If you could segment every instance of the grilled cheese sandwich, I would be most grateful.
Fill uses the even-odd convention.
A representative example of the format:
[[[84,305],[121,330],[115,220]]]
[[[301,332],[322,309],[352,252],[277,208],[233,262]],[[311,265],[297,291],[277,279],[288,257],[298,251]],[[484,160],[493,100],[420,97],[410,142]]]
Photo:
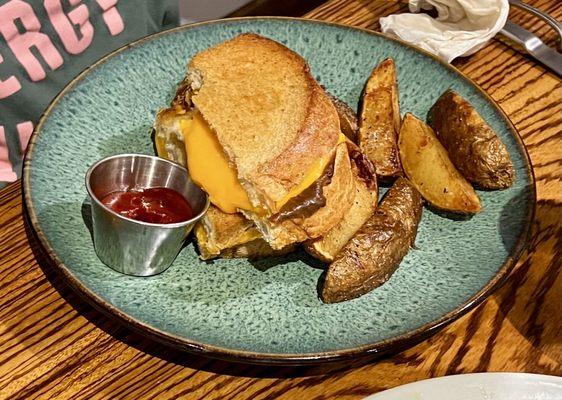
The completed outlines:
[[[155,123],[157,152],[165,157],[180,159],[184,158],[192,180],[206,191],[217,211],[227,214],[240,213],[255,224],[255,228],[272,249],[280,249],[321,236],[338,223],[353,201],[355,188],[345,138],[340,132],[338,115],[329,97],[313,78],[305,61],[298,55],[279,43],[253,34],[244,34],[195,55],[189,64],[189,71],[171,107],[160,112]],[[203,241],[209,239],[212,228],[207,227],[205,234],[195,234]],[[254,240],[237,232],[237,243]],[[176,150],[178,137],[184,149]]]

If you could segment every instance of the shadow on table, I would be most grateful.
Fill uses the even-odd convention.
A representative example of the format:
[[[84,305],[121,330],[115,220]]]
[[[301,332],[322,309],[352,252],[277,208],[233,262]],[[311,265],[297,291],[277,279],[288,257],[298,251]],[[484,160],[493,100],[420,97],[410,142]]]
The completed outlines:
[[[375,356],[368,356],[318,365],[299,366],[259,365],[246,364],[237,362],[223,361],[189,353],[158,342],[132,330],[123,323],[107,316],[93,305],[79,297],[53,267],[53,263],[47,255],[30,227],[29,222],[26,217],[25,228],[33,254],[49,282],[68,303],[82,316],[97,327],[118,340],[140,351],[169,362],[190,368],[219,374],[246,377],[271,378],[281,378],[315,376],[335,373],[363,366],[373,362]]]
[[[521,258],[505,284],[491,298],[500,306],[501,318],[507,318],[516,329],[535,346],[540,345],[545,351],[552,359],[556,360],[560,358],[559,345],[561,339],[562,329],[560,302],[562,298],[562,274],[560,274],[560,261],[562,257],[562,205],[553,201],[544,200],[537,203],[528,244]],[[498,336],[500,324],[495,325],[499,328],[492,334]]]

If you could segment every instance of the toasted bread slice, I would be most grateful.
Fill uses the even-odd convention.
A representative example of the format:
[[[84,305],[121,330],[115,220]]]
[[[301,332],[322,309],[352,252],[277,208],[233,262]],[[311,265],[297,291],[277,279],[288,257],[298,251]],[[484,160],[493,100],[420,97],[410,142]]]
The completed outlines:
[[[322,193],[325,199],[325,205],[321,207],[311,215],[303,216],[295,215],[281,221],[270,218],[261,218],[255,214],[243,212],[246,216],[254,222],[266,241],[275,249],[279,249],[291,243],[303,242],[309,239],[322,236],[340,222],[346,210],[352,206],[355,190],[355,186],[347,147],[345,142],[338,145],[333,163],[333,173],[329,183],[322,187]]]
[[[220,255],[221,258],[244,258],[253,259],[287,254],[295,250],[297,246],[296,244],[289,245],[284,248],[277,250],[272,249],[266,241],[262,239],[255,239],[255,240],[226,249]]]
[[[269,244],[264,240],[254,224],[239,213],[231,214],[225,213],[216,207],[211,205],[207,212],[201,220],[196,226],[194,230],[201,258],[206,260],[218,257],[227,258],[238,258],[245,257],[250,258],[261,257],[285,253],[292,250],[290,246],[281,250],[273,250]]]
[[[307,242],[304,247],[307,252],[319,259],[326,262],[331,262],[349,240],[372,215],[377,206],[378,194],[378,185],[374,166],[359,150],[354,144],[348,143],[355,186],[355,192],[352,205],[346,212],[344,216],[338,224],[320,238]]]
[[[199,53],[193,57],[189,64],[191,76],[197,76],[201,83],[191,97],[193,103],[216,134],[220,144],[237,171],[239,179],[253,204],[269,210],[272,215],[280,209],[278,203],[303,181],[307,172],[323,157],[330,156],[337,145],[340,131],[338,113],[327,95],[314,79],[306,62],[301,56],[279,43],[255,34],[243,34]]]

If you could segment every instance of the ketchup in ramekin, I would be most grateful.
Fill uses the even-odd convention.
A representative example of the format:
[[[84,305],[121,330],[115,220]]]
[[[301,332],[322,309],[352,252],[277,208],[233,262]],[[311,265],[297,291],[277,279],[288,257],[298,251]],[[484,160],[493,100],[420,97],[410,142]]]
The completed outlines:
[[[124,191],[116,191],[109,194],[101,199],[103,204],[115,212],[127,218],[143,222],[159,224],[171,224],[186,221],[194,217],[194,213],[192,208],[188,201],[179,193],[175,190],[163,187],[152,187],[154,188],[136,189],[132,189]]]

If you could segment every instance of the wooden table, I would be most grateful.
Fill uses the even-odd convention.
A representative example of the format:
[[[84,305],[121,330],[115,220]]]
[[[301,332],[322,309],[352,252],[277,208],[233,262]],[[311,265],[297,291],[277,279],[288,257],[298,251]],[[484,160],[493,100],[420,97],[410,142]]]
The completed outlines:
[[[303,368],[262,367],[233,364],[183,354],[148,340],[114,323],[82,301],[55,275],[30,234],[23,219],[20,185],[16,182],[0,192],[0,398],[22,399],[43,398],[195,398],[257,399],[274,398],[323,399],[333,397],[358,398],[405,383],[440,375],[488,371],[519,371],[561,375],[562,338],[561,325],[562,281],[560,271],[562,255],[562,81],[529,59],[498,41],[493,41],[478,53],[454,63],[498,101],[516,126],[524,140],[531,157],[537,181],[538,199],[530,247],[504,286],[480,306],[431,338],[401,353],[382,360]],[[333,0],[310,13],[308,17],[378,29],[378,17],[405,9],[395,1],[355,0]],[[552,43],[554,37],[543,24],[521,13],[512,12],[512,20],[540,33]],[[562,7],[558,0],[542,0],[531,2],[561,20]]]

